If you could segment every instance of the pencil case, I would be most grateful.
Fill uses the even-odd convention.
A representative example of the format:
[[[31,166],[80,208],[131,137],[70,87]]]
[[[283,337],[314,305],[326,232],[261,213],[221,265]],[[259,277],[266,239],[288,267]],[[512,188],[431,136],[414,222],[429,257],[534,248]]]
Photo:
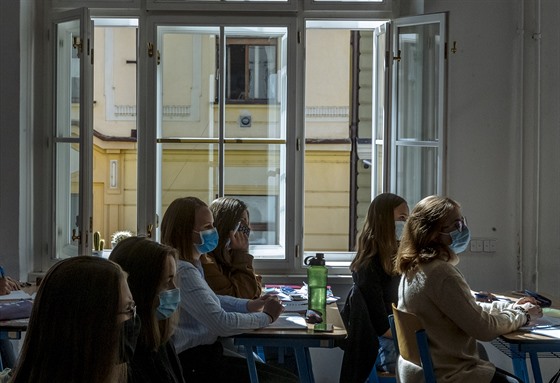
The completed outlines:
[[[548,298],[533,291],[525,289],[524,293],[528,296],[535,298],[538,304],[542,307],[550,307],[552,303],[552,301]]]

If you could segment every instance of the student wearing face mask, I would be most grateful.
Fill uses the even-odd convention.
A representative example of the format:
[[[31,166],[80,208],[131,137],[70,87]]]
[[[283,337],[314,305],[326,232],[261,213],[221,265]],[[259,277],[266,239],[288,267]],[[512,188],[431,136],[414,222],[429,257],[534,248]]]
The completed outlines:
[[[489,341],[499,336],[516,330],[531,320],[542,316],[542,311],[533,298],[522,298],[514,303],[499,301],[489,303],[476,301],[464,277],[456,267],[459,261],[457,255],[468,248],[470,233],[458,203],[448,197],[432,196],[423,199],[415,206],[407,221],[397,255],[396,268],[402,275],[399,287],[398,308],[417,315],[424,326],[428,337],[437,382],[477,382],[481,383],[516,382],[521,380],[497,368],[489,361],[481,359],[476,340]],[[399,357],[398,374],[401,382],[406,383],[423,381],[423,375],[419,367]]]
[[[177,253],[175,249],[152,241],[143,237],[130,237],[119,242],[112,252],[109,259],[119,264],[128,275],[128,284],[135,302],[137,315],[141,321],[142,325],[132,359],[129,364],[129,383],[185,383],[182,371],[174,346],[170,339],[175,327],[177,319],[176,313],[180,299],[180,293],[175,283]]]
[[[71,382],[94,383],[127,383],[127,364],[135,345],[140,322],[136,318],[133,299],[126,281],[126,276],[119,265],[106,259],[88,256],[79,256],[60,261],[48,271],[41,284],[35,299],[21,354],[16,366],[11,382],[34,383]]]
[[[384,193],[377,196],[370,204],[366,218],[358,240],[356,256],[350,266],[354,283],[342,313],[348,325],[349,340],[344,355],[340,378],[340,382],[364,382],[369,375],[379,352],[380,360],[378,367],[381,371],[394,372],[397,357],[387,316],[392,313],[391,304],[397,302],[397,288],[400,277],[394,271],[394,262],[403,227],[409,213],[408,205],[402,197],[391,193]],[[369,333],[370,337],[363,335]]]
[[[206,204],[196,197],[185,197],[174,200],[167,209],[161,222],[161,242],[176,249],[178,253],[177,275],[181,298],[179,306],[179,324],[172,338],[182,366],[185,380],[189,382],[249,382],[249,376],[246,360],[238,356],[225,355],[219,337],[227,337],[263,327],[275,321],[283,310],[283,306],[275,297],[265,296],[250,300],[223,295],[216,295],[205,280],[200,256],[215,249],[219,240],[212,213]],[[257,367],[260,382],[297,382],[297,378],[286,371],[258,362]]]
[[[232,197],[222,197],[213,201],[209,207],[213,215],[215,226],[218,232],[219,240],[216,248],[201,258],[205,278],[209,285],[216,294],[223,295],[229,295],[240,298],[254,299],[260,296],[262,291],[261,277],[255,274],[253,267],[253,256],[248,253],[250,228],[248,208],[244,202]]]

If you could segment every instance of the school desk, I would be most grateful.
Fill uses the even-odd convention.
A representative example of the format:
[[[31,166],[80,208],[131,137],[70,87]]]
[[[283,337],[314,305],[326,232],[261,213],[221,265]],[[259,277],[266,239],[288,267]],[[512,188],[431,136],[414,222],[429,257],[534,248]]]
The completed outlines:
[[[300,329],[267,327],[238,335],[234,337],[234,344],[244,346],[251,382],[252,383],[258,383],[258,378],[253,350],[256,347],[267,347],[292,348],[295,354],[300,382],[305,383],[314,383],[312,364],[309,349],[314,347],[317,348],[332,348],[337,347],[337,341],[344,339],[346,336],[346,331],[343,323],[336,303],[332,303],[327,306],[326,320],[327,324],[332,324],[332,332],[313,331],[313,325],[304,326]]]

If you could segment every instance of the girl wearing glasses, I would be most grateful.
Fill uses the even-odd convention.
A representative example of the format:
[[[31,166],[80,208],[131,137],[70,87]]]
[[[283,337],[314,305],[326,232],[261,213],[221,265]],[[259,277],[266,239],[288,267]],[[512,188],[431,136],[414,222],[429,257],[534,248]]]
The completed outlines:
[[[35,299],[20,358],[14,373],[12,382],[46,382],[122,383],[127,382],[126,346],[135,343],[133,326],[129,326],[131,320],[129,310],[133,303],[131,294],[126,281],[126,275],[116,263],[100,258],[88,256],[79,256],[61,261],[49,270],[42,282]]]
[[[394,272],[394,262],[403,227],[409,213],[408,205],[402,197],[391,193],[384,193],[377,196],[370,204],[366,218],[358,240],[356,256],[350,266],[354,283],[342,313],[347,323],[349,341],[344,354],[341,372],[341,381],[365,381],[372,370],[378,353],[380,357],[379,370],[394,373],[397,357],[387,315],[392,313],[391,304],[397,302],[397,290],[400,277]]]
[[[248,253],[250,228],[248,208],[244,202],[238,199],[230,197],[222,197],[213,201],[209,207],[213,215],[215,226],[218,232],[219,241],[216,248],[210,252],[205,257],[201,257],[205,278],[209,285],[216,294],[229,295],[240,298],[254,299],[259,297],[262,291],[261,282],[261,277],[256,275],[253,268],[253,256]]]
[[[130,383],[148,383],[152,382],[167,383],[184,383],[181,367],[173,345],[170,339],[176,323],[177,316],[175,315],[180,299],[179,291],[175,283],[177,250],[141,237],[130,237],[119,242],[110,254],[110,259],[120,265],[128,275],[128,284],[135,302],[135,313],[140,319],[142,324],[135,349],[133,358],[129,365]]]
[[[404,232],[397,255],[396,268],[402,275],[399,287],[398,309],[416,314],[424,325],[431,346],[430,350],[437,381],[445,382],[518,382],[520,381],[479,356],[476,340],[489,341],[499,336],[516,330],[534,318],[542,317],[542,313],[534,298],[522,298],[515,303],[498,301],[490,303],[477,302],[462,274],[456,267],[459,261],[457,255],[467,249],[470,239],[470,233],[458,203],[448,197],[430,196],[420,201],[414,208],[404,228]],[[402,383],[423,381],[420,368],[399,356],[398,373]]]

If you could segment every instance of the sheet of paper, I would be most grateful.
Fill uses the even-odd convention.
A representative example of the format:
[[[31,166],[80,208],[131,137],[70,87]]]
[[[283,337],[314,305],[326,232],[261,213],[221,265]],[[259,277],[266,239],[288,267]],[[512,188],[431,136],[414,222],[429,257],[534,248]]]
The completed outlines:
[[[560,339],[560,329],[556,328],[551,328],[549,329],[535,329],[530,332],[533,333],[534,333],[547,336],[553,338],[555,338]]]
[[[284,312],[304,312],[307,310],[308,306],[308,302],[307,300],[303,300],[301,301],[290,301],[282,302],[282,303],[284,307]]]
[[[529,331],[534,332],[534,330],[543,330],[547,329],[551,330],[555,329],[560,330],[560,318],[546,315],[542,317],[531,321],[530,325],[521,327],[521,330]]]
[[[31,295],[30,295],[22,290],[11,291],[9,295],[1,295],[0,297],[0,301],[11,300],[32,299]]]
[[[305,319],[302,315],[288,314],[282,314],[277,320],[268,326],[268,328],[282,329],[291,330],[298,329],[303,330],[307,330],[307,325]]]

